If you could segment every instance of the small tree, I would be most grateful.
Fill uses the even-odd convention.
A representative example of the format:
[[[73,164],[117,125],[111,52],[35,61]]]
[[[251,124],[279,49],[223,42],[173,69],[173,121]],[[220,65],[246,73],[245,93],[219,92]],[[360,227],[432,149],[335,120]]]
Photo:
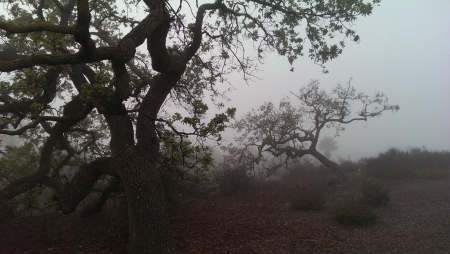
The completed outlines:
[[[319,150],[324,152],[324,156],[330,159],[331,157],[331,151],[336,151],[338,148],[337,143],[333,138],[329,137],[324,137],[318,144],[318,148]]]
[[[320,134],[324,128],[335,128],[335,136],[345,129],[342,125],[357,121],[366,121],[370,118],[379,116],[385,111],[398,111],[400,106],[389,104],[388,99],[383,93],[376,93],[373,97],[357,92],[351,85],[349,80],[347,87],[339,85],[329,93],[319,89],[319,84],[318,80],[312,80],[308,85],[300,89],[298,94],[292,93],[300,102],[299,106],[295,107],[286,98],[280,102],[277,109],[273,103],[265,103],[257,110],[253,110],[245,115],[242,119],[236,122],[234,126],[240,135],[236,139],[238,145],[244,149],[254,149],[258,153],[239,153],[252,157],[248,161],[258,164],[269,156],[276,158],[284,156],[284,160],[271,168],[272,169],[284,166],[288,167],[290,161],[296,161],[303,156],[309,154],[313,156],[330,169],[342,180],[347,181],[346,177],[339,165],[326,157],[317,150]],[[360,103],[360,109],[352,114],[351,105]],[[228,150],[233,151],[230,144]]]

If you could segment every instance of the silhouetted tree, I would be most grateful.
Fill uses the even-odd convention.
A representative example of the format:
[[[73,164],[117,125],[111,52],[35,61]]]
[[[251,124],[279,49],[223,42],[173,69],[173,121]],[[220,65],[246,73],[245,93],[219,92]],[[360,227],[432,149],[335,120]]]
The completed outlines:
[[[357,93],[350,83],[344,87],[339,85],[330,93],[320,89],[318,80],[313,80],[306,86],[301,88],[298,94],[292,93],[299,100],[299,106],[294,106],[285,98],[279,104],[278,108],[272,103],[265,103],[257,110],[253,110],[247,114],[233,125],[240,135],[236,139],[236,145],[231,144],[224,149],[236,158],[247,156],[241,161],[246,161],[246,166],[251,162],[255,165],[265,161],[269,155],[276,158],[285,156],[283,162],[273,165],[266,169],[273,171],[308,154],[313,156],[330,169],[342,180],[346,181],[346,176],[337,163],[332,161],[317,150],[320,134],[324,128],[334,128],[337,135],[344,130],[343,125],[356,121],[366,121],[370,118],[380,116],[385,111],[398,111],[400,106],[390,104],[387,97],[382,93],[376,93],[372,98],[362,93]],[[359,106],[359,110],[352,112],[351,107]],[[243,152],[249,149],[255,149],[256,153]]]

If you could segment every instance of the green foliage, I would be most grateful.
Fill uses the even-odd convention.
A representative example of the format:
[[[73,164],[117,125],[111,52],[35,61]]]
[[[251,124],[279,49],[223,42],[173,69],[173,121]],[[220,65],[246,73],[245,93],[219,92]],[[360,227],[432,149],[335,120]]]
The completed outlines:
[[[377,221],[378,216],[375,212],[372,207],[361,202],[359,200],[355,201],[352,195],[351,199],[341,202],[335,205],[331,210],[331,214],[334,219],[338,222],[344,225],[353,226],[365,226],[372,225]]]
[[[428,179],[438,179],[450,177],[450,151],[429,151],[425,149],[415,148],[406,151],[402,151],[396,148],[392,148],[383,153],[381,153],[376,157],[366,158],[364,159],[369,175],[386,179],[407,179],[411,178]]]
[[[104,95],[105,90],[102,84],[101,83],[97,83],[93,85],[87,84],[82,84],[81,87],[81,94],[82,99],[87,100],[92,100],[96,98],[102,97],[103,93]]]
[[[15,147],[9,146],[5,147],[4,151],[0,158],[0,189],[17,180],[24,176],[30,175],[32,173],[39,167],[38,160],[39,162],[39,149],[30,142],[26,142],[23,145]],[[10,208],[13,209],[16,215],[20,215],[27,211],[31,211],[30,209],[38,208],[38,196],[42,193],[43,189],[41,185],[18,196],[12,201],[8,202]]]
[[[17,147],[7,146],[4,151],[0,158],[0,188],[5,187],[9,183],[33,172],[39,167],[38,160],[39,162],[39,151],[31,142],[27,142],[22,145]]]
[[[315,210],[319,210],[324,209],[324,205],[326,202],[326,200],[322,193],[316,190],[310,189],[297,189],[297,190],[291,199],[291,208],[298,211]]]
[[[33,138],[19,146],[6,146],[0,158],[0,189],[5,187],[12,183],[23,178],[31,175],[39,169],[40,154],[42,147],[35,144],[42,145],[39,134]],[[54,188],[46,188],[45,183],[41,182],[27,191],[17,196],[9,202],[9,207],[14,210],[15,215],[22,215],[33,212],[33,210],[41,211],[45,209],[56,205],[57,201],[51,198],[57,194],[58,190]],[[53,178],[52,187],[58,186],[66,186],[67,182],[71,180],[73,175],[77,172],[79,165],[87,161],[81,157],[74,158],[68,162],[64,161],[67,155],[64,151],[55,148],[50,163],[50,174]],[[78,139],[72,143],[76,149],[79,144],[83,144],[84,137],[77,138],[76,133],[71,133],[75,136],[67,135],[68,138],[73,138]],[[104,181],[101,179],[96,183],[95,188],[104,187]],[[82,121],[79,126],[86,122]]]

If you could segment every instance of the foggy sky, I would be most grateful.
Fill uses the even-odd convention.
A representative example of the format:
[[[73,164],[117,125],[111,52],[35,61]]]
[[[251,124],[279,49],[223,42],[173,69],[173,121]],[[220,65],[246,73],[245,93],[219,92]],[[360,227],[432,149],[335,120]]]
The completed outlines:
[[[338,83],[345,85],[351,77],[353,86],[359,91],[371,95],[379,91],[384,92],[389,98],[390,103],[399,105],[401,109],[397,113],[386,112],[380,117],[370,119],[366,122],[356,122],[346,126],[346,131],[336,138],[340,150],[333,153],[334,160],[338,156],[355,160],[361,157],[374,156],[392,147],[403,149],[425,146],[429,150],[450,150],[450,15],[450,1],[442,0],[398,0],[394,1],[382,1],[380,6],[375,8],[371,16],[358,18],[353,27],[361,38],[359,45],[347,40],[343,54],[333,61],[326,64],[329,74],[323,74],[321,68],[313,63],[306,55],[294,63],[295,71],[290,73],[290,66],[285,58],[274,55],[269,56],[257,76],[261,79],[247,85],[238,74],[231,79],[236,90],[228,94],[232,101],[226,106],[237,107],[238,119],[253,108],[257,108],[267,100],[276,103],[291,91],[297,92],[300,87],[305,85],[312,79],[319,79],[323,88],[329,91]],[[232,135],[228,132],[227,140],[231,140]],[[325,135],[333,136],[334,132],[329,132]]]

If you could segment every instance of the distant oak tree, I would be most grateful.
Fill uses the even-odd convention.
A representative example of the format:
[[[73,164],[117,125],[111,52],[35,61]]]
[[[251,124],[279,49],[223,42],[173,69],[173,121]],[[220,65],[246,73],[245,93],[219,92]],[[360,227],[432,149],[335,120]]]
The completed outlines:
[[[65,213],[71,213],[93,188],[98,181],[105,180],[113,187],[119,183],[123,185],[128,204],[130,239],[127,253],[174,253],[176,249],[169,224],[161,175],[160,166],[175,159],[184,161],[190,167],[199,169],[211,163],[209,153],[202,153],[204,139],[217,140],[235,109],[225,109],[213,119],[206,119],[205,95],[212,95],[217,106],[223,106],[218,99],[223,95],[217,84],[227,82],[227,73],[240,72],[246,80],[253,76],[258,64],[270,51],[285,56],[290,63],[305,54],[320,66],[341,55],[345,41],[359,41],[359,36],[350,28],[357,17],[370,15],[379,1],[347,0],[328,1],[316,0],[279,1],[261,0],[170,1],[166,0],[123,1],[101,0],[40,0],[34,1],[0,0],[3,12],[0,18],[0,133],[28,139],[39,153],[38,165],[28,174],[11,180],[0,190],[0,200],[10,200],[37,187],[51,187],[59,194],[58,207]],[[310,139],[314,147],[318,139],[309,128],[303,134],[292,138]],[[63,176],[63,170],[67,165],[80,168],[73,177]],[[184,113],[168,114],[167,106],[182,108]],[[329,104],[323,104],[337,113],[348,113]],[[108,191],[106,186],[98,206],[105,202]],[[319,122],[315,130],[335,122]],[[171,153],[169,157],[161,155],[160,146]],[[318,117],[330,118],[322,108]],[[362,111],[362,119],[371,115]],[[309,100],[305,98],[305,103],[318,103]]]
[[[333,128],[336,136],[344,129],[344,125],[357,121],[366,121],[370,118],[380,116],[385,111],[398,111],[400,106],[390,104],[387,97],[382,93],[377,93],[371,96],[356,92],[355,88],[349,83],[345,86],[338,85],[329,93],[320,89],[318,80],[312,80],[307,86],[300,88],[299,93],[291,93],[297,99],[294,105],[287,99],[283,99],[277,107],[271,102],[263,104],[259,109],[251,111],[233,125],[239,134],[235,139],[236,143],[228,145],[224,150],[229,154],[225,155],[235,161],[243,162],[251,169],[270,158],[284,158],[281,162],[273,164],[266,168],[270,174],[283,166],[289,166],[288,162],[296,162],[305,155],[311,155],[333,171],[342,181],[347,181],[347,177],[338,164],[319,152],[319,140],[323,130],[327,128]],[[356,111],[350,107],[359,107]],[[326,146],[327,150],[335,147]]]

